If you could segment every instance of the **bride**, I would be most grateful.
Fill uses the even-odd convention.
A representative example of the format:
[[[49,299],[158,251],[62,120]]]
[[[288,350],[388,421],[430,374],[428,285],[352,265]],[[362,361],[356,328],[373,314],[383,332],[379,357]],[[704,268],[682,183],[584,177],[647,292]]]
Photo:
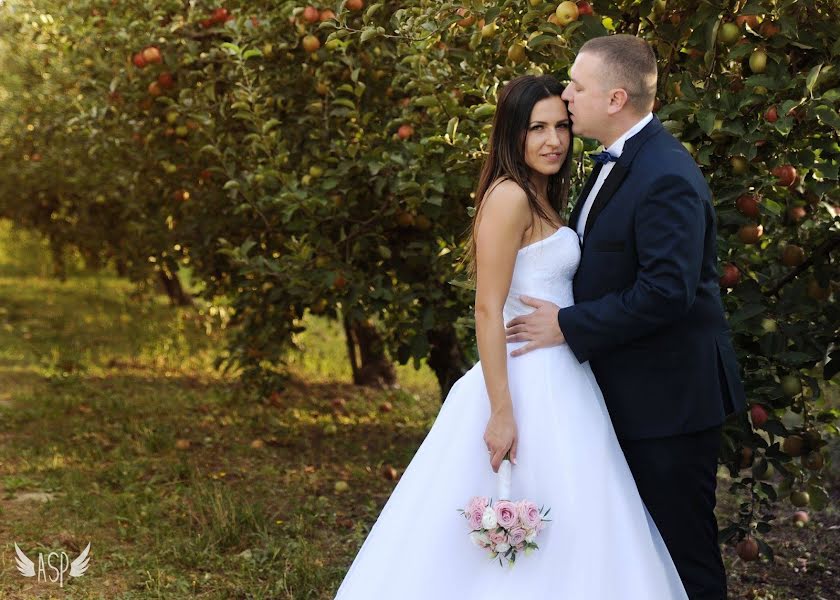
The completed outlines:
[[[475,311],[477,343],[481,360],[452,387],[433,426],[387,502],[337,592],[337,600],[457,600],[509,598],[580,600],[672,600],[687,598],[673,562],[638,493],[614,431],[600,391],[588,363],[580,364],[567,346],[547,347],[512,359],[508,353],[522,344],[506,344],[504,322],[531,310],[517,299],[523,295],[547,299],[562,307],[573,305],[572,282],[580,257],[578,235],[560,219],[569,194],[572,135],[562,85],[551,76],[523,76],[510,81],[500,92],[489,148],[476,193],[476,211],[470,243],[470,256],[476,283]],[[468,525],[458,511],[475,495],[491,496],[495,491],[495,473],[508,452],[512,463],[512,499],[526,498],[551,509],[550,522],[536,540],[540,549],[518,560],[514,568],[503,568],[470,542]]]

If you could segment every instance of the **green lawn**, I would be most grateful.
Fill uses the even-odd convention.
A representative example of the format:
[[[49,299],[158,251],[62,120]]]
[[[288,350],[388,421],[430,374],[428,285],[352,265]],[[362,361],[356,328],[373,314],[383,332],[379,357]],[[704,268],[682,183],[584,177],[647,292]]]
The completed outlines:
[[[297,377],[286,389],[262,399],[211,369],[213,354],[223,343],[220,332],[205,333],[206,320],[193,310],[172,309],[162,297],[131,300],[132,285],[112,277],[77,274],[64,283],[45,277],[51,271],[42,246],[26,236],[10,238],[7,228],[0,250],[0,468],[1,598],[125,598],[329,598],[393,484],[380,474],[385,463],[404,467],[426,432],[439,404],[433,378],[428,370],[399,369],[405,389],[383,392],[351,387],[343,342],[323,343],[338,330],[319,320],[300,339],[308,353],[290,357]],[[90,540],[92,547],[89,573],[64,585],[35,583],[19,575],[14,567],[13,541],[31,557],[64,549],[72,560]],[[335,493],[335,482],[348,481],[348,492]],[[388,401],[395,409],[385,413],[378,408]]]
[[[299,341],[307,353],[290,357],[295,377],[287,388],[261,398],[211,368],[214,352],[223,346],[222,332],[198,310],[172,309],[161,296],[135,297],[133,285],[110,276],[73,272],[67,282],[54,281],[42,243],[0,227],[0,598],[132,599],[169,598],[325,599],[331,596],[394,484],[383,475],[385,464],[403,471],[439,409],[436,385],[430,371],[399,368],[401,390],[374,391],[349,385],[349,370],[338,328],[324,321],[311,321]],[[819,553],[838,542],[837,513],[833,506],[802,530],[783,523],[774,534],[780,557],[775,564],[743,565],[728,548],[726,559],[737,596],[755,588],[765,600],[801,597],[793,591],[831,577],[832,556]],[[34,582],[19,575],[14,567],[14,541],[32,558],[40,552],[66,551],[72,560],[89,541],[92,546],[89,572],[64,584]],[[802,571],[800,558],[805,552],[811,570]],[[348,491],[335,491],[338,480],[348,482]]]

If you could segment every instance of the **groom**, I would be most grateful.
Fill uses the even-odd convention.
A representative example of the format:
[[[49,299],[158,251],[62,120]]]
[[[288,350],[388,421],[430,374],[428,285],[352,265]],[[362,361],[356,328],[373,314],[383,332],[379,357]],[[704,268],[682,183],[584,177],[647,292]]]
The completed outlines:
[[[589,361],[603,394],[618,437],[641,496],[664,539],[691,600],[726,600],[726,578],[717,541],[717,523],[714,515],[717,462],[722,422],[727,414],[744,409],[744,392],[720,297],[716,264],[716,226],[710,191],[692,157],[652,114],[657,78],[655,56],[645,41],[626,34],[591,39],[582,47],[570,71],[571,82],[564,92],[575,134],[599,140],[610,154],[601,153],[570,217],[570,226],[578,232],[582,245],[580,265],[574,281],[575,306],[561,309],[544,300],[523,298],[536,311],[507,323],[508,342],[529,341],[512,355],[566,343],[580,362]]]

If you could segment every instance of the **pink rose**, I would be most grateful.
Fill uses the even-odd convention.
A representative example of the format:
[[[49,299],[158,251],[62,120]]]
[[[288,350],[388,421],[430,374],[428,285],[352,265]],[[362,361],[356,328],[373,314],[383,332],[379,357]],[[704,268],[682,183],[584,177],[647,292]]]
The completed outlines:
[[[489,503],[489,498],[480,496],[474,496],[469,502],[464,512],[471,512],[475,509],[479,509],[482,513]]]
[[[534,529],[541,520],[541,516],[538,507],[532,502],[526,500],[522,500],[517,505],[518,513],[520,521],[524,528],[529,529]]]
[[[494,547],[499,544],[504,543],[506,539],[506,535],[502,532],[494,531],[487,533],[491,543]]]
[[[508,534],[508,543],[512,546],[518,546],[524,542],[526,537],[526,531],[522,528],[517,526],[510,530]]]
[[[484,509],[481,509],[477,507],[474,507],[465,513],[470,527],[473,530],[477,530],[481,528],[482,518]]]
[[[501,500],[496,503],[495,507],[496,517],[498,525],[506,529],[508,529],[517,523],[517,512],[515,503],[505,500]]]

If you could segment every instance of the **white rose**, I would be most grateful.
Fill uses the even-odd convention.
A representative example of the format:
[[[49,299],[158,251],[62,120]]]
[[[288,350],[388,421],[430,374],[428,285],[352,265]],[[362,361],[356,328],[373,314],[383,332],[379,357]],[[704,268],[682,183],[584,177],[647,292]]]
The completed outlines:
[[[496,544],[495,551],[498,553],[503,553],[507,552],[510,548],[510,545],[506,543],[501,543],[497,545]]]
[[[488,506],[485,510],[482,516],[482,527],[489,530],[497,527],[497,522],[495,510],[491,507]]]
[[[470,538],[473,543],[474,544],[479,547],[487,547],[490,543],[489,537],[486,534],[476,531],[470,533]]]
[[[532,530],[527,530],[526,535],[525,541],[530,543],[534,541],[536,537],[537,533],[536,529],[530,529]]]

